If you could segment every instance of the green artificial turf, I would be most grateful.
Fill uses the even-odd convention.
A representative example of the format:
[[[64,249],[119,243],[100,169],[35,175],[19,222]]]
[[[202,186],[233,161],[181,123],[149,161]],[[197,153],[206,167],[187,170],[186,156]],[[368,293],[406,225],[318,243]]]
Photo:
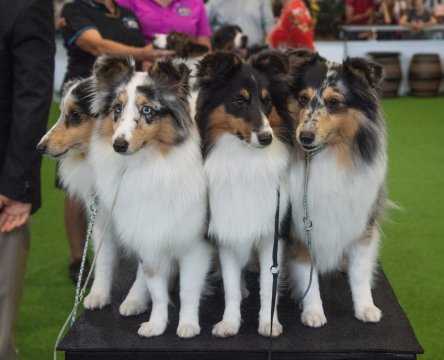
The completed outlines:
[[[403,97],[383,101],[389,133],[389,157],[388,186],[390,198],[403,209],[390,211],[390,221],[383,224],[384,234],[381,251],[381,260],[385,271],[398,297],[400,303],[409,317],[418,338],[427,353],[420,360],[433,360],[441,358],[444,351],[444,308],[443,304],[444,274],[443,258],[444,250],[444,226],[442,206],[444,202],[444,149],[442,145],[444,130],[444,98],[422,99]],[[16,333],[16,340],[22,360],[49,359],[52,355],[55,340],[73,305],[75,287],[68,278],[69,250],[63,223],[63,193],[54,188],[55,162],[44,158],[42,170],[42,184],[43,206],[34,217],[32,228],[32,245],[26,274],[24,296]],[[51,110],[49,127],[57,120],[59,112],[55,102]],[[64,354],[59,354],[57,358],[62,359]]]

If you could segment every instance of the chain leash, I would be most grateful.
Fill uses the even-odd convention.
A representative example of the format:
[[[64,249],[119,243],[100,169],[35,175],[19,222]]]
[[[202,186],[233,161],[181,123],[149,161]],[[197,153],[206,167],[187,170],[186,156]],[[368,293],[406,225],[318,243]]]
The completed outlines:
[[[314,151],[307,151],[305,159],[306,161],[305,172],[304,191],[303,202],[304,214],[303,221],[304,227],[306,234],[307,243],[310,256],[310,262],[311,264],[310,269],[309,282],[307,287],[298,302],[301,309],[302,309],[302,302],[308,293],[311,288],[314,268],[314,264],[313,255],[311,250],[312,246],[311,231],[313,227],[313,223],[311,219],[308,215],[307,199],[308,187],[309,172],[310,166],[310,160],[312,156],[322,151],[326,148],[326,144],[320,148]]]
[[[83,275],[84,265],[86,260],[88,245],[91,238],[94,225],[95,221],[96,214],[98,213],[98,204],[99,206],[97,194],[94,191],[92,194],[93,201],[90,207],[91,212],[90,221],[88,226],[83,255],[76,288],[76,293],[74,307],[74,311],[72,315],[71,326],[73,325],[76,319],[77,308],[77,304],[82,301],[85,291],[85,286],[81,291],[81,282]]]

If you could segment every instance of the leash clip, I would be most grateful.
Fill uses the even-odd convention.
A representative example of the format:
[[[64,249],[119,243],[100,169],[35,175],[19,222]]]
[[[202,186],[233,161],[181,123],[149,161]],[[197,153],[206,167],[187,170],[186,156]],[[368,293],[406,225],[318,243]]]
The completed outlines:
[[[303,218],[304,226],[304,227],[306,231],[310,231],[312,229],[313,225],[312,221],[309,217],[305,217]]]

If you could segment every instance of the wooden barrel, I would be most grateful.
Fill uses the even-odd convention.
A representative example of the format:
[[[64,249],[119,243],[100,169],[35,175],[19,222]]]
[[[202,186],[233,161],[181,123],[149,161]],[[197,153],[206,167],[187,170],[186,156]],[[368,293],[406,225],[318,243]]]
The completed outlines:
[[[435,97],[437,96],[442,77],[440,59],[438,54],[415,54],[411,62],[409,72],[410,94],[416,97]]]
[[[399,88],[402,78],[402,72],[399,59],[399,53],[393,52],[373,52],[368,54],[373,58],[373,60],[377,63],[384,67],[385,72],[385,76],[383,81],[381,84],[382,98],[393,98],[398,96],[398,92]]]

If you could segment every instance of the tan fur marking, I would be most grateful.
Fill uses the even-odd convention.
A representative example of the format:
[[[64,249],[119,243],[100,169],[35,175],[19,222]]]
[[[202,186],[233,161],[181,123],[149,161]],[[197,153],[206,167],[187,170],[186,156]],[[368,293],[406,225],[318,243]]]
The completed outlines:
[[[109,115],[104,119],[98,121],[101,121],[100,128],[100,133],[102,138],[109,139],[110,141],[114,134],[115,129],[114,128],[114,123],[112,113]]]
[[[240,91],[240,95],[241,95],[247,100],[249,100],[250,96],[249,92],[245,89],[243,89]]]
[[[164,156],[168,154],[171,149],[177,142],[178,136],[177,129],[173,124],[173,119],[168,116],[160,119],[157,119],[150,125],[144,123],[136,126],[131,142],[133,148],[137,151],[144,147],[154,147]]]
[[[118,98],[120,103],[125,104],[127,103],[128,99],[127,95],[123,93],[121,93]]]
[[[311,262],[310,254],[307,246],[303,243],[299,241],[297,241],[295,245],[294,244],[290,250],[289,258],[297,262],[297,263],[309,265]]]
[[[267,97],[268,93],[269,92],[265,89],[263,89],[261,94],[263,99],[265,99]]]
[[[149,102],[147,98],[142,94],[141,94],[137,96],[136,102],[136,106],[139,108],[143,106],[149,106],[148,102]]]
[[[299,94],[299,96],[304,96],[304,95],[309,99],[311,99],[313,96],[314,92],[313,88],[309,88],[302,90]]]
[[[71,147],[78,151],[87,151],[89,146],[90,138],[94,127],[95,119],[92,117],[82,114],[82,123],[79,125],[66,127],[64,123],[57,125],[51,132],[46,140],[46,144],[50,155],[55,155],[62,153]]]
[[[253,128],[252,124],[248,124],[241,118],[237,118],[227,113],[224,105],[220,105],[209,117],[209,129],[207,141],[207,144],[213,144],[221,137],[225,134],[230,134],[236,136],[239,132],[248,143],[250,139]]]
[[[343,98],[342,94],[337,92],[333,90],[334,89],[330,87],[326,89],[325,89],[323,93],[323,98],[328,101],[334,98],[339,100],[343,102]]]

